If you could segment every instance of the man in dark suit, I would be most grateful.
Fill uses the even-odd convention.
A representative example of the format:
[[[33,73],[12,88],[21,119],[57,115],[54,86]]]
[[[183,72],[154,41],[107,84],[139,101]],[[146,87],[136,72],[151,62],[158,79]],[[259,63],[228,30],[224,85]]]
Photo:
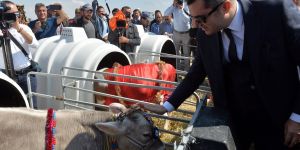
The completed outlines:
[[[250,145],[254,144],[256,150],[282,150],[290,148],[299,149],[300,135],[300,84],[296,67],[300,65],[300,29],[295,28],[295,25],[289,24],[281,0],[264,1],[234,0],[187,0],[192,18],[200,28],[197,33],[198,49],[192,66],[185,78],[173,93],[163,106],[157,105],[151,105],[139,104],[144,108],[157,113],[164,113],[178,108],[181,103],[196,90],[208,75],[216,109],[225,109],[229,111],[231,120],[231,128],[237,148],[239,150],[249,149]],[[300,24],[300,19],[295,22]]]

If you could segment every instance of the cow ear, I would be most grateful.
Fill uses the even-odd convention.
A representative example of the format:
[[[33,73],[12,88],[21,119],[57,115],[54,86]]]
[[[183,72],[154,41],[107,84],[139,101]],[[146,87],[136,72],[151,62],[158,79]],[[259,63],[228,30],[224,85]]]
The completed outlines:
[[[120,126],[120,123],[116,122],[98,122],[100,123],[96,123],[95,126],[101,131],[107,134],[112,136],[116,136],[120,135],[125,134],[125,127]]]
[[[119,103],[111,103],[109,106],[109,111],[113,113],[115,115],[119,115],[119,114],[127,111],[127,108],[123,105]]]

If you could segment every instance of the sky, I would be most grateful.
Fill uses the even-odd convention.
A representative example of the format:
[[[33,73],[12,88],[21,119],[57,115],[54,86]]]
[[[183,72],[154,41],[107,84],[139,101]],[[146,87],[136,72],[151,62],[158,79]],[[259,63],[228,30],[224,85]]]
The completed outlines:
[[[52,4],[57,2],[62,4],[63,6],[63,10],[68,14],[69,18],[73,18],[74,16],[74,12],[75,8],[78,8],[83,5],[87,3],[91,4],[93,0],[10,0],[18,4],[23,4],[25,7],[26,15],[27,17],[32,19],[36,19],[36,16],[34,12],[34,7],[36,3],[43,3],[46,5]],[[163,12],[168,7],[172,4],[173,0],[107,0],[108,3],[111,10],[114,8],[121,8],[121,7],[126,5],[131,6],[132,10],[138,8],[142,10],[143,11],[148,11],[153,12],[156,10],[160,10]],[[99,5],[105,6],[105,0],[98,0]]]

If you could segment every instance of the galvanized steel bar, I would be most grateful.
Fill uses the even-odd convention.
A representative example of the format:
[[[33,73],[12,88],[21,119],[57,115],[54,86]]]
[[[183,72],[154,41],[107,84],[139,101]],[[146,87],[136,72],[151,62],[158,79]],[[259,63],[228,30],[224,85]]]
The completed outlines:
[[[175,85],[178,83],[169,81],[155,79],[147,78],[140,77],[136,76],[124,75],[115,73],[105,72],[101,72],[88,70],[79,68],[69,67],[63,67],[63,69],[68,69],[73,70],[82,71],[98,74],[108,75],[112,76],[123,77],[133,79],[137,79],[147,81],[157,82],[160,83],[171,84]]]
[[[157,118],[160,118],[173,121],[177,121],[185,123],[189,123],[191,121],[189,119],[179,118],[167,116],[160,115],[151,113],[147,113],[149,116]]]
[[[170,134],[177,136],[181,136],[181,133],[176,132],[168,130],[166,130],[162,128],[158,128],[160,132],[162,132]]]
[[[49,98],[53,100],[55,100],[69,102],[82,104],[90,106],[93,106],[106,109],[108,110],[109,107],[105,105],[98,104],[87,102],[82,101],[78,101],[71,99],[67,99],[60,96],[54,96],[43,94],[38,93],[34,92],[32,92],[33,95],[45,98]]]
[[[93,110],[88,108],[87,108],[76,105],[74,105],[70,103],[65,102],[64,105],[71,107],[78,108],[84,110]],[[78,103],[77,102],[77,104],[78,104]]]

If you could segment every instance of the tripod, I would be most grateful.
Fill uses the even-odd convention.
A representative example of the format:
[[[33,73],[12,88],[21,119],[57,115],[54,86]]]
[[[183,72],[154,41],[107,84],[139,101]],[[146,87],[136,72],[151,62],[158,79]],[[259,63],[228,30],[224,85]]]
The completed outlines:
[[[11,52],[10,39],[8,35],[8,27],[7,23],[1,22],[0,25],[1,30],[3,34],[4,35],[0,36],[0,40],[2,48],[3,53],[3,57],[6,70],[5,68],[5,73],[12,79],[16,81],[17,80],[14,68],[12,54]]]
[[[119,43],[119,37],[123,36],[123,32],[124,28],[120,27],[118,27],[116,28],[117,32],[118,46],[121,50],[123,48],[123,44]]]

